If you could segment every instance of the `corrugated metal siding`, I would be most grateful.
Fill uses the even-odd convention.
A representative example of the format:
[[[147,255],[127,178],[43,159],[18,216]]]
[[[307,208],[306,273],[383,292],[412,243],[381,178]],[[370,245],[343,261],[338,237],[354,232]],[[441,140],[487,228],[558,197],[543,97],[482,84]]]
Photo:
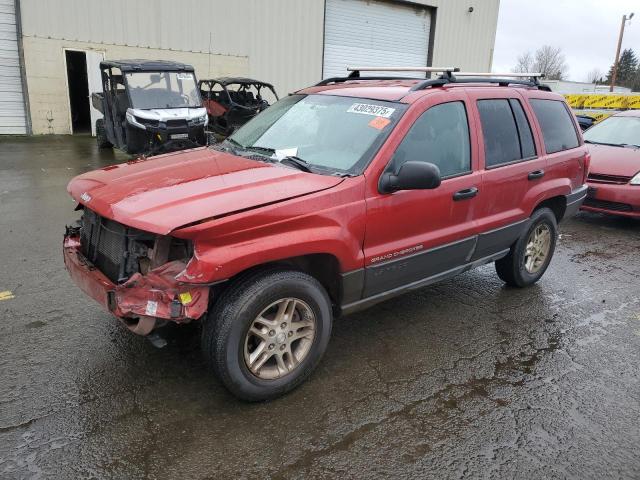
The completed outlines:
[[[21,0],[23,35],[58,39],[196,52],[209,52],[210,46],[214,53],[243,56],[248,55],[250,31],[247,27],[252,14],[250,0],[239,0],[232,2],[224,0],[209,0],[205,2],[198,0],[108,0]]]
[[[0,134],[25,134],[27,130],[19,58],[14,0],[0,0]]]
[[[272,82],[283,94],[301,88],[321,79],[324,4],[322,0],[202,0],[50,0],[21,0],[23,36],[158,49],[247,57],[250,61],[250,71],[241,73]],[[196,72],[202,78],[206,72]]]
[[[472,2],[465,0],[441,0],[438,5],[435,32],[433,65],[453,65],[468,71],[487,71],[491,69],[499,6],[499,0],[487,0]],[[475,9],[472,13],[468,12],[470,5]]]
[[[317,82],[321,79],[323,38],[324,0],[252,0],[252,7],[248,15],[250,28],[244,31],[250,38],[249,62],[251,76],[270,81],[276,86],[278,93],[282,96]]]
[[[371,0],[326,0],[325,41],[323,78],[347,75],[346,67],[361,65],[413,66],[426,66],[430,24],[430,12],[428,8]],[[407,76],[405,72],[397,76]]]

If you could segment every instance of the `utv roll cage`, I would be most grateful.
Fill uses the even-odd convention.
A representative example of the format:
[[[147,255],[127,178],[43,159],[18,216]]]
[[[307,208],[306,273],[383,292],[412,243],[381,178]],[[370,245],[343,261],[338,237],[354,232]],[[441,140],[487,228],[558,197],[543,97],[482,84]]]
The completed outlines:
[[[228,136],[237,128],[245,123],[258,113],[270,106],[269,102],[263,98],[262,93],[264,89],[269,90],[277,101],[279,98],[272,84],[263,81],[242,77],[221,77],[213,79],[205,79],[198,82],[200,92],[209,116],[209,129],[219,136],[224,137]]]

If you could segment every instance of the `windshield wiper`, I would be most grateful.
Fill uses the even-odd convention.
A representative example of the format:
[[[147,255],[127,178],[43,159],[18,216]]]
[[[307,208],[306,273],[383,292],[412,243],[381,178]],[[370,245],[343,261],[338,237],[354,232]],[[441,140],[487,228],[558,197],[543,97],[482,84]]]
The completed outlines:
[[[269,147],[253,146],[248,146],[243,148],[246,148],[244,149],[260,152],[271,155],[275,153],[275,149]]]
[[[300,170],[311,173],[312,171],[308,163],[304,160],[296,156],[287,156],[281,159],[279,163],[284,163],[288,165],[294,166]]]
[[[593,144],[609,146],[618,147],[625,147],[632,146],[637,147],[636,145],[626,144],[613,143],[603,142],[598,142],[589,140],[585,140],[585,143],[589,144]]]

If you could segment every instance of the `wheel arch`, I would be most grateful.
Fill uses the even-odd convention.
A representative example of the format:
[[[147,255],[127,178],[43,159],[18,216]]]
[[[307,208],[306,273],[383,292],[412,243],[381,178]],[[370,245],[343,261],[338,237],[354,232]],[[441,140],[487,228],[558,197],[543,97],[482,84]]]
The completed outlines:
[[[275,260],[252,266],[234,275],[225,282],[211,287],[218,292],[212,297],[217,298],[222,290],[226,288],[230,285],[261,272],[266,272],[272,270],[293,270],[306,273],[316,279],[324,287],[328,294],[333,305],[334,311],[341,302],[343,295],[341,268],[339,259],[335,255],[328,253],[312,253]]]
[[[549,208],[554,214],[558,223],[563,219],[567,206],[567,201],[566,196],[562,195],[558,195],[553,197],[540,201],[533,209],[532,213],[542,208]]]

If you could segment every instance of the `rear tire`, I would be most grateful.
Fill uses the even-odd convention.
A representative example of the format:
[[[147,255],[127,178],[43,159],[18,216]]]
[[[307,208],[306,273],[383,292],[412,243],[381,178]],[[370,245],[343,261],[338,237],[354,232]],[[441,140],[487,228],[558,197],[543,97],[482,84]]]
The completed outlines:
[[[98,148],[104,149],[107,148],[112,148],[113,145],[108,140],[104,123],[104,119],[97,119],[96,122],[96,139]]]
[[[554,254],[557,237],[557,221],[553,212],[547,208],[540,208],[533,213],[530,219],[529,226],[512,247],[507,256],[495,262],[496,273],[508,285],[521,288],[529,286],[537,282],[545,272]]]
[[[327,347],[332,327],[332,312],[330,299],[325,289],[316,279],[302,272],[292,271],[272,270],[246,276],[239,279],[224,292],[204,322],[202,333],[202,349],[206,359],[224,385],[238,398],[248,401],[261,401],[276,398],[293,389],[309,377],[319,362]]]

